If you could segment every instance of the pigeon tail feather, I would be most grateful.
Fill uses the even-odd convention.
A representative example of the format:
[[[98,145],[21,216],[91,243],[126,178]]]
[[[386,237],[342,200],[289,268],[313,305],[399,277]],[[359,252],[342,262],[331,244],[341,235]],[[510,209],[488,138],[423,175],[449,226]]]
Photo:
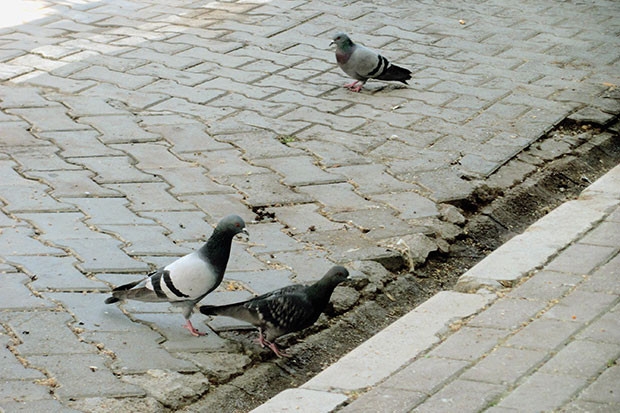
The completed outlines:
[[[379,80],[392,81],[399,81],[405,84],[409,84],[406,81],[411,79],[411,71],[405,68],[391,64],[379,75],[375,78]]]

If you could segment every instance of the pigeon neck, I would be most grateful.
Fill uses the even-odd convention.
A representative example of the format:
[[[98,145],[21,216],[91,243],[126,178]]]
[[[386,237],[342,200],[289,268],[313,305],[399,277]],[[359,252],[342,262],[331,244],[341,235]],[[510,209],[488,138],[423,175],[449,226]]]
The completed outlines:
[[[226,268],[230,253],[232,240],[232,235],[217,230],[217,227],[208,240],[199,251],[200,255],[209,262],[218,276],[223,276]]]
[[[335,288],[339,283],[339,281],[333,278],[325,278],[320,280],[314,284],[308,287],[307,293],[316,308],[323,308],[329,301],[332,293]]]

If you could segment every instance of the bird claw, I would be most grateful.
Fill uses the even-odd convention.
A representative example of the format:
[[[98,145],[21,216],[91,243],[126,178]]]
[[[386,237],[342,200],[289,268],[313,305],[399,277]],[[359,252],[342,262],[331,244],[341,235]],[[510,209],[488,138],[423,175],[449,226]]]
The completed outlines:
[[[354,92],[359,92],[365,84],[360,81],[356,81],[348,84],[345,84],[344,87]]]
[[[182,326],[187,329],[188,329],[191,334],[196,337],[205,336],[206,334],[195,329],[192,324],[190,320],[188,320],[186,324]]]

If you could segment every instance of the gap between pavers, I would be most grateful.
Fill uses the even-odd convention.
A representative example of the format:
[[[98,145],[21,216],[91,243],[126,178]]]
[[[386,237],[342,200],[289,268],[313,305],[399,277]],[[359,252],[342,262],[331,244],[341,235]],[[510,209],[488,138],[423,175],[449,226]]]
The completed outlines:
[[[620,204],[620,165],[614,168],[582,192],[577,200],[566,202],[532,225],[522,234],[510,240],[460,277],[455,290],[440,292],[366,341],[299,388],[285,390],[252,411],[252,413],[275,412],[286,412],[303,407],[304,412],[313,413],[331,412],[348,399],[348,394],[373,386],[387,378],[440,340],[441,335],[447,333],[450,323],[480,312],[497,297],[493,294],[479,289],[483,286],[501,287],[500,281],[515,281],[544,264],[553,256],[587,232],[613,208]],[[477,291],[477,295],[457,291]]]

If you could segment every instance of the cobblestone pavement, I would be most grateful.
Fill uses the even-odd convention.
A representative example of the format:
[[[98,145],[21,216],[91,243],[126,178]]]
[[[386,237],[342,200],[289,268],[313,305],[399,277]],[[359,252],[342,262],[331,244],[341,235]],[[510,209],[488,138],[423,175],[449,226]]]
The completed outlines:
[[[286,390],[253,411],[257,413],[301,411],[308,412],[376,413],[503,412],[618,412],[620,408],[620,329],[620,164],[585,190],[578,199],[566,202],[500,247],[460,277],[455,290],[440,292],[374,336],[299,388]],[[507,284],[515,284],[515,289],[502,288]]]
[[[360,260],[397,261],[402,253],[385,247],[408,235],[424,242],[410,254],[422,259],[461,232],[462,214],[447,202],[466,198],[481,184],[502,185],[494,172],[510,161],[515,181],[535,169],[541,162],[521,152],[565,118],[605,124],[619,114],[620,4],[614,1],[571,2],[547,1],[383,1],[249,0],[245,1],[145,0],[12,0],[0,17],[0,266],[3,281],[0,304],[0,410],[57,411],[107,409],[150,410],[178,406],[209,390],[207,377],[237,374],[253,360],[210,330],[206,337],[194,338],[181,328],[180,316],[164,306],[130,303],[121,308],[103,305],[104,292],[198,247],[221,216],[235,212],[249,221],[267,217],[249,225],[250,243],[235,242],[225,285],[203,302],[231,301],[291,283],[313,281],[335,262],[360,270]],[[348,79],[337,69],[329,42],[334,31],[341,30],[414,72],[409,88],[370,81],[362,93],[354,94],[341,87]],[[574,137],[556,136],[550,143],[556,157],[575,144]],[[218,330],[232,326],[216,319],[209,327]],[[195,315],[195,325],[208,327]]]

